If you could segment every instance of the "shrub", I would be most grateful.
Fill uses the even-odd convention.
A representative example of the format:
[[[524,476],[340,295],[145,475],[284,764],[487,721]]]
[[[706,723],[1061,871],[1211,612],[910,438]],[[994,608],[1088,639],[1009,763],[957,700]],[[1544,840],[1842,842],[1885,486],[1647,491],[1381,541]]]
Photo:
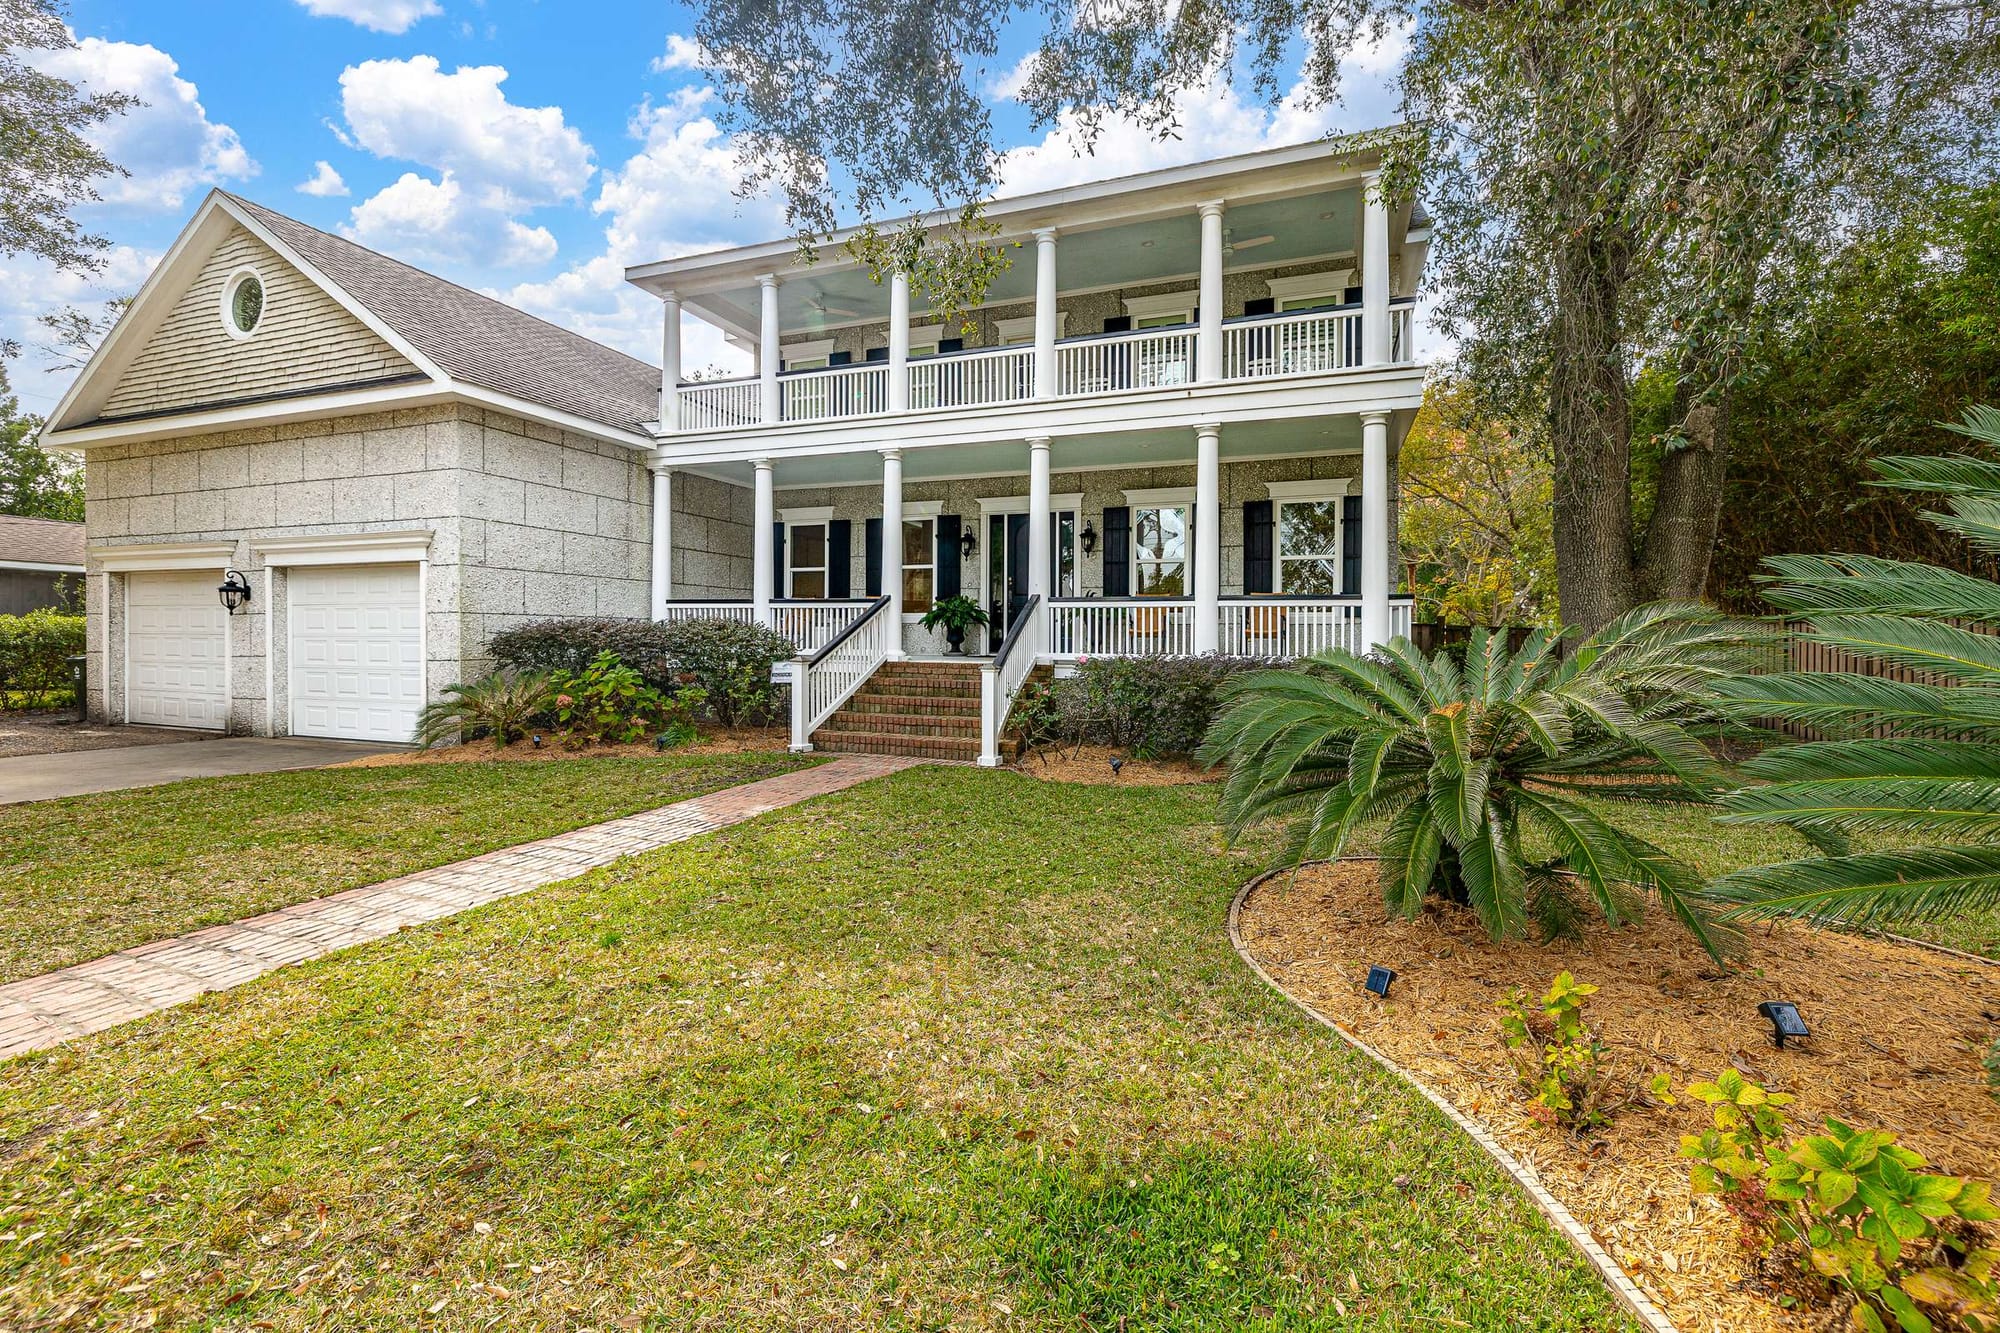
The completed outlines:
[[[796,650],[789,639],[765,627],[724,618],[688,619],[662,626],[661,646],[679,672],[689,676],[706,694],[707,707],[719,723],[734,727],[741,722],[765,720],[777,711],[777,689],[771,678],[775,664],[792,659]]]
[[[552,694],[549,676],[538,673],[521,673],[505,668],[470,684],[454,684],[443,690],[446,697],[427,705],[419,714],[414,740],[424,748],[455,739],[466,741],[490,735],[499,749],[526,733],[549,704]]]
[[[1533,1013],[1517,988],[1498,1006],[1503,1013],[1501,1033],[1523,1090],[1534,1105],[1536,1117],[1574,1131],[1590,1130],[1607,1122],[1618,1111],[1643,1100],[1636,1080],[1618,1071],[1610,1063],[1607,1050],[1586,1027],[1581,1013],[1584,999],[1598,990],[1596,986],[1577,983],[1567,970],[1559,973]],[[1651,1096],[1671,1102],[1664,1074],[1650,1081]]]
[[[582,672],[555,671],[550,678],[556,724],[572,741],[630,743],[644,739],[660,726],[668,711],[668,698],[648,684],[636,669],[623,663],[613,651],[601,651]]]
[[[672,692],[676,667],[667,643],[670,626],[649,621],[600,618],[567,618],[536,621],[500,632],[489,640],[488,649],[499,666],[524,673],[584,672],[600,654],[609,651],[638,673],[648,686],[663,692]]]
[[[1427,657],[1401,638],[1364,658],[1336,650],[1234,681],[1201,753],[1208,762],[1230,761],[1220,812],[1232,840],[1269,817],[1290,824],[1277,856],[1281,865],[1339,856],[1358,827],[1382,820],[1379,883],[1390,910],[1414,919],[1432,896],[1470,908],[1493,939],[1523,934],[1532,920],[1544,936],[1575,933],[1589,905],[1615,925],[1635,912],[1642,893],[1654,894],[1718,958],[1725,940],[1702,907],[1698,872],[1597,810],[1601,802],[1711,802],[1728,783],[1695,731],[1713,718],[1707,702],[1712,681],[1733,673],[1766,636],[1704,608],[1663,604],[1636,609],[1564,652],[1566,634],[1536,630],[1514,651],[1504,636],[1473,629],[1463,667],[1446,651]],[[1523,833],[1538,835],[1549,854],[1531,854]]]
[[[1079,661],[1077,673],[1025,692],[1013,717],[1031,745],[1059,742],[1109,745],[1142,759],[1194,753],[1218,712],[1220,689],[1232,676],[1271,665],[1251,659],[1210,656],[1175,658],[1096,658]]]
[[[12,693],[20,693],[43,706],[51,706],[70,689],[70,671],[67,658],[85,652],[86,634],[84,617],[46,608],[16,616],[0,614],[0,700]]]
[[[1927,1161],[1887,1131],[1858,1131],[1827,1118],[1825,1134],[1801,1137],[1786,1146],[1788,1096],[1769,1092],[1732,1069],[1689,1089],[1689,1095],[1712,1106],[1713,1127],[1702,1134],[1682,1136],[1681,1155],[1689,1160],[1693,1191],[1719,1195],[1744,1224],[1746,1237],[1763,1250],[1779,1244],[1796,1253],[1806,1271],[1854,1300],[1851,1326],[1874,1333],[1952,1327],[1976,1330],[2000,1328],[2000,1297],[1992,1277],[1999,1254],[1968,1239],[1968,1224],[2000,1219],[1988,1183],[1922,1171]]]

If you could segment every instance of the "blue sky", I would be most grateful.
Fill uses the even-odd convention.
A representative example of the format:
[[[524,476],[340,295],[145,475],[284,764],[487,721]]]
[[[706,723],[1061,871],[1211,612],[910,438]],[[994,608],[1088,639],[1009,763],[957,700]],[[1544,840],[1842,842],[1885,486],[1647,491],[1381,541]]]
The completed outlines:
[[[693,18],[684,7],[633,0],[237,0],[71,0],[71,23],[82,47],[39,63],[92,86],[130,91],[148,104],[104,128],[101,145],[133,174],[104,184],[105,201],[80,215],[112,244],[105,275],[88,283],[22,259],[0,260],[0,333],[31,344],[11,375],[25,410],[47,412],[68,384],[36,351],[35,315],[65,303],[85,304],[134,291],[209,188],[217,185],[519,305],[648,359],[656,359],[658,307],[619,278],[624,265],[783,234],[772,202],[731,198],[737,176],[732,145],[714,122],[713,93],[690,59]],[[1183,138],[1159,143],[1129,126],[1111,126],[1090,161],[1079,159],[1063,127],[1035,131],[1007,93],[1010,70],[1035,37],[1027,32],[989,79],[996,121],[1011,152],[1003,173],[1008,193],[1302,140],[1393,118],[1386,86],[1398,44],[1363,54],[1343,107],[1256,106],[1224,86],[1188,97]],[[691,324],[688,364],[734,364],[719,338]]]

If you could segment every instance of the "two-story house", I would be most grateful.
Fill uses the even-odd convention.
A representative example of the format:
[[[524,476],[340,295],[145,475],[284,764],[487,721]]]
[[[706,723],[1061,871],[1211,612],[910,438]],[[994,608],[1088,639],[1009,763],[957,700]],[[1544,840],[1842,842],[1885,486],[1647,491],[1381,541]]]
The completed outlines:
[[[1407,631],[1408,603],[1394,597],[1393,455],[1423,392],[1411,321],[1429,226],[1373,190],[1374,154],[1361,141],[1303,145],[996,201],[987,212],[1013,259],[979,307],[947,319],[917,309],[902,274],[879,282],[834,239],[802,266],[790,239],[637,266],[627,278],[662,301],[661,370],[244,200],[212,194],[52,417],[50,441],[87,457],[91,706],[100,717],[251,732],[404,739],[421,704],[484,666],[490,633],[528,618],[575,614],[756,619],[793,637],[794,744],[998,759],[1008,705],[1029,672],[1106,654],[1297,655],[1336,645],[1357,649]],[[683,376],[683,318],[709,322],[754,360],[746,378]],[[957,667],[918,621],[937,599],[971,597],[992,619]]]

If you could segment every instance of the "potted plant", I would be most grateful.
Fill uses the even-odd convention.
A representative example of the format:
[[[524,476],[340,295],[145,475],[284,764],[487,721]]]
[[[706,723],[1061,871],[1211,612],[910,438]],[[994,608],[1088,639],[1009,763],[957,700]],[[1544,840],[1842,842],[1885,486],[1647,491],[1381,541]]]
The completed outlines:
[[[963,646],[967,630],[972,627],[986,625],[989,620],[986,612],[974,601],[961,594],[936,600],[920,621],[923,628],[930,630],[942,625],[945,629],[948,643],[953,652],[964,655]]]

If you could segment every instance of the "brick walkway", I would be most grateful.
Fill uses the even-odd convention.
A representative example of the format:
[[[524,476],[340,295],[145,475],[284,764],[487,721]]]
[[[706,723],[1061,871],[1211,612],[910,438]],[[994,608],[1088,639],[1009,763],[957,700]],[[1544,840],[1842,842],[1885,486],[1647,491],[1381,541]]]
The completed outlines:
[[[392,935],[404,926],[431,921],[577,875],[908,767],[914,761],[883,756],[846,756],[816,767],[735,787],[645,812],[124,951],[64,969],[0,986],[0,1060],[49,1047],[186,1002],[204,992],[232,988],[284,966]]]

